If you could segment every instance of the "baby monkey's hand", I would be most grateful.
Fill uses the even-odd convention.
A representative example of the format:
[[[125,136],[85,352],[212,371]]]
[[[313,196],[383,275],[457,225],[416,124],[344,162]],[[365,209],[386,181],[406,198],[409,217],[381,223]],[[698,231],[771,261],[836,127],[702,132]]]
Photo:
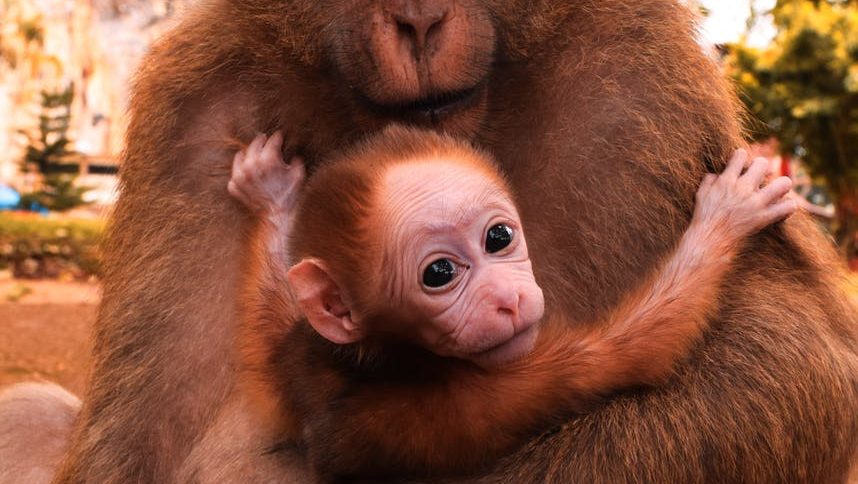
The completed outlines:
[[[692,224],[706,232],[729,243],[735,243],[771,224],[785,219],[797,210],[797,203],[788,196],[792,186],[791,180],[787,177],[780,177],[761,187],[768,170],[768,160],[761,158],[755,159],[743,175],[742,171],[748,160],[749,156],[745,150],[738,150],[729,162],[727,167],[721,175],[707,174],[696,196],[696,206]]]
[[[229,193],[258,215],[279,224],[290,218],[296,204],[301,185],[306,177],[303,161],[298,157],[293,157],[289,164],[285,164],[281,154],[283,135],[278,130],[270,138],[263,134],[258,135],[245,150],[239,151],[234,157],[231,179],[228,184]]]

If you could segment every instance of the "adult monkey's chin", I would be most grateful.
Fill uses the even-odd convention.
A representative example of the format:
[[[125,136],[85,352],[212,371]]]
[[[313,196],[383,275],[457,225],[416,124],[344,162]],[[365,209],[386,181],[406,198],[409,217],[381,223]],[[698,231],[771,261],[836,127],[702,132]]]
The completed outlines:
[[[430,116],[464,106],[477,98],[492,66],[495,47],[495,31],[488,13],[477,3],[449,0],[394,1],[381,2],[354,2],[341,22],[347,25],[327,31],[325,42],[338,48],[329,50],[336,69],[363,100],[381,109],[392,109]]]
[[[469,357],[470,361],[483,368],[488,369],[494,369],[516,361],[528,355],[534,348],[539,332],[539,324],[534,324],[525,330],[515,335],[501,344],[487,350],[474,354]]]

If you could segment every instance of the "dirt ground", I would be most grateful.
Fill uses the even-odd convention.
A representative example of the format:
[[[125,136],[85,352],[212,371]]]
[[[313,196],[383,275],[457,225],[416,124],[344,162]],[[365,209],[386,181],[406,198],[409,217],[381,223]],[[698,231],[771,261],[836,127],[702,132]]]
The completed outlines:
[[[83,391],[90,358],[90,334],[99,298],[99,286],[94,283],[61,282],[55,281],[17,281],[0,274],[0,387],[10,384],[25,381],[50,381],[58,383],[77,395]]]

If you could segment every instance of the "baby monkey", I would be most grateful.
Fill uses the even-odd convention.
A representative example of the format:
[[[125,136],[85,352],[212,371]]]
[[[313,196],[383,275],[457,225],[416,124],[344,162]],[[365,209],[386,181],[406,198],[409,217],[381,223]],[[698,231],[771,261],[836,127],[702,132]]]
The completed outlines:
[[[760,188],[768,166],[758,159],[742,174],[749,155],[739,150],[722,175],[706,175],[698,192],[693,219],[678,245],[654,273],[597,324],[575,327],[558,315],[544,316],[544,297],[533,275],[523,228],[510,188],[488,155],[448,136],[393,126],[324,164],[305,185],[302,161],[282,162],[282,135],[260,136],[235,158],[229,192],[263,220],[256,239],[264,256],[251,277],[252,288],[243,337],[245,360],[264,392],[271,396],[275,428],[282,442],[302,448],[323,480],[448,475],[476,471],[535,436],[621,390],[666,382],[676,363],[689,354],[716,308],[720,286],[745,238],[796,211],[795,202],[784,198],[792,184],[784,177]]]

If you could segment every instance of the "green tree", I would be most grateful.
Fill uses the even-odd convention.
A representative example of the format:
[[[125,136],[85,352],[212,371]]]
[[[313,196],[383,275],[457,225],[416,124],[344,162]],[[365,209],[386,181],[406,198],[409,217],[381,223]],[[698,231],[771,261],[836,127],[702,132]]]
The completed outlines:
[[[848,254],[855,255],[856,249],[855,235],[858,231],[858,7],[854,2],[839,0],[779,0],[771,13],[777,32],[774,41],[765,48],[755,48],[743,42],[731,46],[727,62],[728,71],[737,82],[744,102],[755,120],[749,120],[749,136],[753,138],[777,136],[785,153],[800,155],[815,178],[825,182],[837,201],[838,215],[836,237]]]
[[[23,168],[25,172],[36,171],[42,175],[42,189],[22,196],[22,206],[29,208],[34,202],[51,210],[62,211],[84,204],[83,196],[88,189],[73,185],[79,165],[68,163],[78,155],[69,149],[70,141],[67,135],[71,116],[70,109],[73,98],[73,85],[59,92],[42,92],[42,109],[39,119],[39,125],[35,135],[29,135],[29,143],[23,162]]]

